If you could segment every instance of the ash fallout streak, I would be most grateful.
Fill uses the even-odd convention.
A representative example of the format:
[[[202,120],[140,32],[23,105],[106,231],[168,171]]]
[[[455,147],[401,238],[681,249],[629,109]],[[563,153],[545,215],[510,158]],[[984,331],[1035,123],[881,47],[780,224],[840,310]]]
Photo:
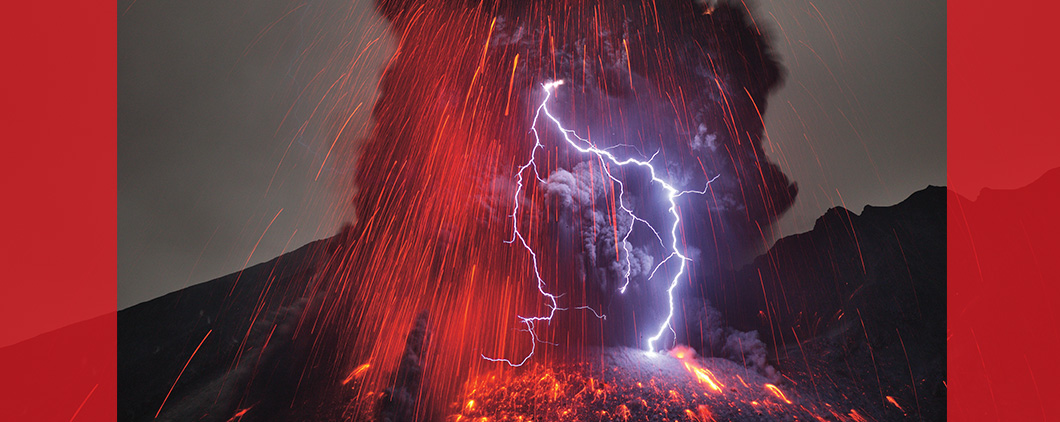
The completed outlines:
[[[577,135],[576,131],[565,128],[547,107],[555,88],[563,84],[562,79],[543,84],[545,98],[537,109],[531,127],[535,142],[528,162],[519,168],[517,175],[517,187],[514,200],[515,205],[511,217],[513,224],[513,238],[506,243],[514,243],[517,239],[533,258],[534,270],[539,292],[548,299],[549,316],[529,317],[517,317],[525,325],[534,345],[539,341],[534,331],[534,323],[540,321],[550,321],[557,310],[557,297],[543,290],[546,284],[541,277],[538,267],[538,256],[518,228],[518,210],[519,198],[523,191],[523,173],[532,167],[534,176],[539,182],[546,183],[541,177],[537,167],[536,152],[543,147],[538,129],[538,121],[542,112],[548,117],[569,145],[580,152],[592,154],[598,159],[608,178],[619,185],[618,207],[631,217],[630,224],[621,241],[626,253],[625,283],[619,288],[619,292],[624,294],[629,284],[629,278],[632,266],[628,239],[636,222],[640,222],[647,226],[663,245],[663,241],[656,229],[647,221],[639,217],[625,205],[624,198],[625,190],[622,181],[612,175],[607,166],[606,160],[618,166],[632,165],[646,167],[650,173],[652,182],[660,184],[666,193],[670,205],[668,212],[674,217],[670,233],[672,240],[671,253],[654,268],[648,278],[653,278],[657,270],[673,258],[678,258],[680,266],[667,289],[669,311],[666,318],[654,336],[647,340],[648,351],[655,351],[654,342],[660,339],[667,328],[676,335],[671,324],[674,310],[673,293],[681,276],[685,270],[685,265],[690,259],[679,251],[677,243],[680,218],[675,201],[684,194],[690,193],[705,194],[711,183],[721,175],[714,176],[701,191],[679,191],[657,175],[652,162],[658,155],[658,151],[645,161],[632,158],[619,159],[607,149],[599,149],[590,141]],[[512,366],[521,366],[534,354],[533,346],[530,353],[517,364],[508,359],[483,358],[492,361],[505,362]],[[607,319],[589,306],[581,306],[574,309],[588,309],[599,318]],[[582,144],[575,142],[572,136]]]

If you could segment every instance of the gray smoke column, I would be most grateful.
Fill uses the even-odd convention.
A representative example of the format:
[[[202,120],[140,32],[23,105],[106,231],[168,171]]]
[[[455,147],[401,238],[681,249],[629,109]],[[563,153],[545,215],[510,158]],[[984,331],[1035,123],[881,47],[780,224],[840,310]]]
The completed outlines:
[[[637,26],[635,18],[620,19],[622,26],[576,38],[555,50],[556,62],[574,64],[552,73],[566,84],[556,89],[551,107],[565,127],[621,158],[652,159],[662,178],[682,190],[701,190],[711,178],[718,176],[704,195],[687,195],[677,202],[682,219],[678,241],[683,253],[694,260],[688,283],[681,283],[679,313],[693,305],[709,307],[703,289],[691,285],[719,281],[713,275],[726,273],[760,252],[771,233],[769,225],[791,206],[798,189],[763,152],[764,133],[762,113],[767,109],[767,95],[780,84],[782,70],[769,49],[768,38],[741,6],[724,4],[710,7],[682,2],[667,2],[659,28]],[[667,308],[664,293],[676,270],[674,262],[655,268],[668,254],[671,220],[665,195],[642,167],[611,167],[609,171],[623,181],[623,190],[610,181],[596,157],[566,148],[555,130],[545,135],[548,145],[559,145],[554,161],[561,163],[548,175],[544,190],[559,206],[559,222],[552,227],[563,237],[577,239],[575,266],[584,273],[576,275],[598,288],[614,331],[607,336],[613,343],[640,346],[659,325]],[[497,36],[503,46],[534,42],[533,28],[510,27]],[[614,209],[618,200],[646,221],[632,224],[630,215]],[[761,342],[746,334],[747,346],[761,352]],[[595,66],[579,67],[579,57],[595,57]],[[764,353],[755,353],[755,366],[763,367]],[[551,69],[546,69],[533,80],[548,80]],[[727,350],[744,350],[737,338]],[[625,294],[614,294],[628,279],[629,286]],[[694,340],[687,335],[678,335],[685,341]],[[629,10],[618,6],[606,10]]]
[[[430,335],[428,323],[429,319],[427,313],[421,313],[416,319],[414,325],[408,334],[405,351],[395,377],[394,385],[386,389],[380,397],[378,404],[378,417],[379,421],[392,422],[418,420],[423,417],[417,414],[417,400],[423,380],[424,355]]]

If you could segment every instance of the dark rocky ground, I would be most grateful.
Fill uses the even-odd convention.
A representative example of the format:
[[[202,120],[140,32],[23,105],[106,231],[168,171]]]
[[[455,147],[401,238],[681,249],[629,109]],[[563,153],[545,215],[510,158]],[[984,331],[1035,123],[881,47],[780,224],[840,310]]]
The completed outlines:
[[[868,408],[874,403],[890,406],[889,396],[898,402],[910,419],[943,420],[946,415],[946,188],[930,187],[891,207],[868,207],[859,215],[838,207],[820,217],[812,231],[779,240],[771,250],[736,275],[744,289],[731,289],[724,298],[725,320],[740,329],[757,329],[774,350],[770,358],[793,380],[804,386],[845,392],[850,403]]]
[[[787,380],[775,381],[730,360],[718,358],[701,358],[677,353],[663,354],[625,348],[606,348],[591,354],[600,354],[580,363],[533,367],[519,371],[503,379],[474,382],[468,387],[477,387],[477,392],[466,396],[456,413],[461,419],[476,420],[486,416],[489,420],[554,420],[561,421],[594,420],[653,421],[673,420],[713,421],[774,421],[817,420],[840,421],[881,420],[897,416],[896,411],[878,407],[852,408],[843,391],[827,388],[822,395],[805,385],[797,386]]]
[[[455,403],[449,419],[529,415],[535,420],[945,420],[945,264],[945,188],[930,187],[891,207],[868,207],[859,215],[837,207],[819,219],[813,231],[781,239],[765,254],[721,284],[726,289],[707,292],[727,323],[740,330],[758,330],[767,350],[765,365],[775,368],[778,374],[762,374],[735,361],[709,357],[711,348],[702,338],[683,339],[708,355],[694,364],[711,372],[724,387],[719,393],[704,385],[678,358],[624,349],[600,349],[600,360],[508,370],[500,381],[479,380],[507,393],[475,393],[473,410]],[[315,293],[322,282],[320,264],[348,241],[339,234],[246,270],[180,291],[118,312],[118,418],[128,421],[169,420],[337,420],[380,417],[385,400],[351,396],[321,396],[314,384],[312,337],[289,335],[298,324],[312,324],[321,302]],[[537,380],[548,374],[565,394],[548,400]],[[773,383],[793,403],[787,404],[764,386]],[[560,414],[563,409],[573,409],[579,417]],[[599,388],[608,399],[597,398]]]

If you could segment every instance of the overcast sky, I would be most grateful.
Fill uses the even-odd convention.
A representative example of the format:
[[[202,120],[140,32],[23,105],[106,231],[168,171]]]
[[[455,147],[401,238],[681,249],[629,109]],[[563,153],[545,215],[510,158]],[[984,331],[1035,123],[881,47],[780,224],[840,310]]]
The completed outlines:
[[[119,2],[118,37],[118,306],[123,308],[272,258],[311,241],[332,235],[348,217],[339,206],[349,201],[329,183],[348,178],[323,163],[330,143],[315,137],[313,127],[298,130],[325,92],[314,88],[311,69],[326,69],[319,80],[336,80],[343,71],[354,75],[353,101],[370,105],[374,99],[374,83],[394,48],[369,0],[311,0],[299,3],[274,0],[186,1],[124,0]],[[827,208],[843,204],[859,213],[864,204],[889,205],[930,184],[945,185],[946,6],[944,1],[763,0],[752,6],[758,25],[774,35],[774,44],[788,72],[785,85],[772,98],[766,113],[767,152],[801,188],[793,209],[779,222],[784,235],[808,230]],[[348,124],[355,131],[368,127],[371,107],[366,105]],[[338,50],[351,52],[347,67],[324,65]]]
[[[764,119],[774,148],[766,150],[800,186],[800,194],[787,216],[781,221],[782,233],[789,234],[810,230],[816,218],[830,207],[840,204],[859,213],[864,205],[891,205],[929,184],[944,185],[946,180],[946,6],[944,1],[771,0],[758,3],[757,19],[768,26],[775,36],[774,43],[788,71],[786,83],[772,98]]]

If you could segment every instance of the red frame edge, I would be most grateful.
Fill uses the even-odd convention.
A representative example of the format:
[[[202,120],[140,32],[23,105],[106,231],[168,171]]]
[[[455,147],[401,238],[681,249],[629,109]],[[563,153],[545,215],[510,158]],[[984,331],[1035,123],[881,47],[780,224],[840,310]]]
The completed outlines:
[[[115,3],[67,1],[56,3],[20,2],[5,4],[0,31],[6,62],[0,69],[4,82],[1,119],[5,146],[0,156],[0,185],[5,221],[4,240],[0,244],[0,298],[4,298],[0,313],[0,420],[112,421],[116,419],[116,242],[117,174],[116,114],[117,12]]]
[[[0,412],[20,420],[116,420],[116,143],[116,8],[115,4],[66,2],[61,6],[26,3],[7,5],[0,30],[11,61],[2,71],[8,84],[2,117],[7,137],[0,173],[9,225],[2,253],[5,275],[0,283],[0,296],[10,299],[0,316],[29,331],[0,330],[0,341],[40,334],[57,324],[84,322],[12,346],[0,347]],[[951,193],[949,211],[949,416],[955,420],[1042,420],[1060,416],[1060,404],[1052,399],[1060,390],[1053,381],[1060,373],[1054,351],[1060,349],[1060,336],[1057,332],[1058,272],[1051,267],[1060,257],[1055,210],[1060,209],[1060,185],[1044,178],[1026,188],[1026,201],[986,210],[974,210],[975,203]],[[949,123],[949,186],[975,186],[985,173],[1004,188],[1015,182],[1008,177],[1060,166],[1056,129],[1048,126],[1058,92],[1049,38],[1045,36],[1060,5],[1002,5],[976,0],[949,3]]]
[[[1055,101],[1060,95],[1055,54],[1055,20],[1060,4],[1044,2],[997,3],[980,0],[961,0],[948,3],[948,184],[951,189],[948,204],[948,418],[963,421],[1034,421],[1060,418],[1060,402],[1053,399],[1060,391],[1055,381],[1060,374],[1060,362],[1055,357],[1060,345],[1060,272],[1056,267],[1060,254],[1060,144],[1055,127]]]

